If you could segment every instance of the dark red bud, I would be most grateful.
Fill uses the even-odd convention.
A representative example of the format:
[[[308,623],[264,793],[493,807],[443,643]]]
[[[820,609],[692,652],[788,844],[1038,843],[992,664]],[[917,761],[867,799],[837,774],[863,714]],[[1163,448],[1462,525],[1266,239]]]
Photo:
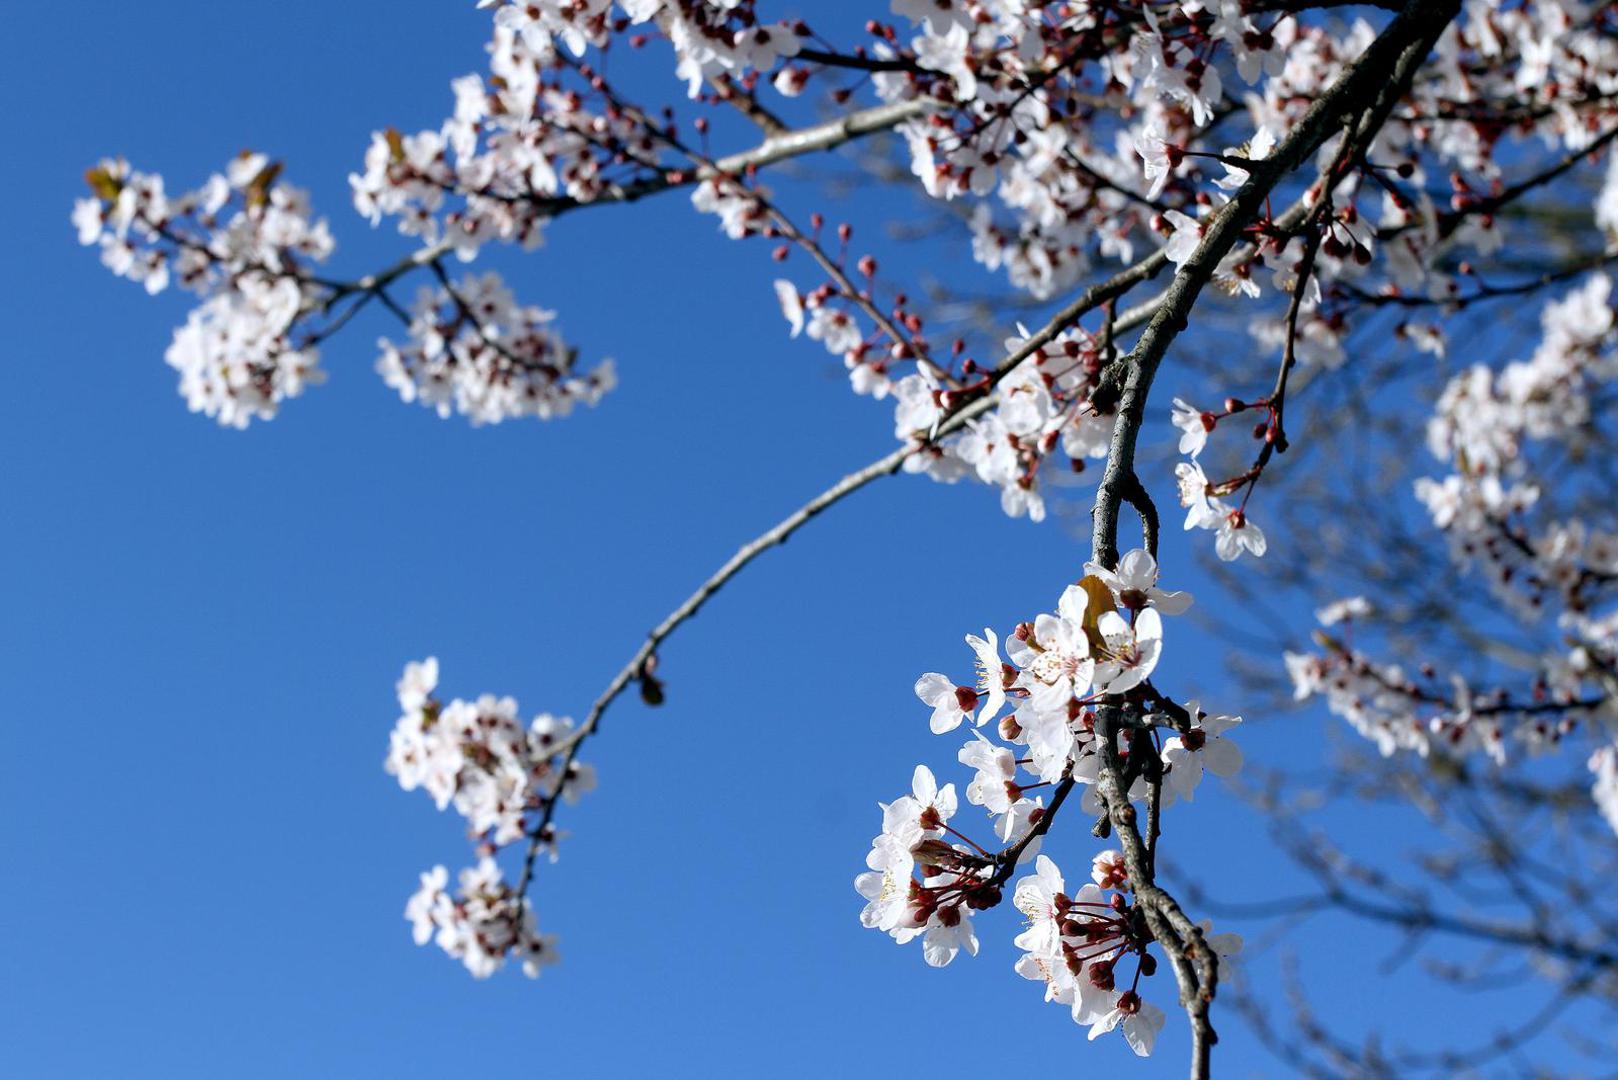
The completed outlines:
[[[995,886],[984,886],[972,890],[967,897],[967,906],[975,910],[986,910],[999,904],[1002,897],[1001,890]]]

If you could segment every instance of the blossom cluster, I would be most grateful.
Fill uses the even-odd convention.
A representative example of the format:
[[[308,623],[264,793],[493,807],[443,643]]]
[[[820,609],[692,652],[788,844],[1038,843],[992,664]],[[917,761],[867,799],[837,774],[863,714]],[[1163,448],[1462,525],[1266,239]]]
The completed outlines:
[[[1376,33],[1371,23],[1250,12],[1234,1],[1141,6],[1051,5],[994,0],[916,0],[892,5],[912,26],[912,35],[877,23],[872,86],[886,103],[925,103],[929,108],[901,125],[917,181],[935,198],[978,200],[971,217],[976,258],[1037,297],[1053,295],[1103,260],[1129,261],[1158,245],[1178,269],[1190,264],[1208,218],[1250,179],[1250,162],[1266,159],[1321,93],[1367,50]],[[1298,300],[1291,317],[1259,311],[1243,319],[1259,343],[1309,366],[1339,367],[1356,307],[1419,295],[1439,304],[1456,299],[1469,255],[1489,255],[1505,241],[1489,195],[1500,188],[1499,134],[1480,118],[1496,107],[1521,118],[1520,134],[1573,154],[1592,147],[1601,103],[1618,81],[1618,47],[1578,5],[1547,4],[1520,11],[1470,4],[1375,141],[1375,164],[1358,164],[1337,174],[1325,188],[1282,184],[1310,214],[1308,229],[1267,217],[1218,265],[1212,282],[1231,296]],[[857,319],[819,294],[781,293],[796,329],[805,310],[819,317],[820,340],[844,356],[859,391],[898,394],[901,437],[929,430],[938,406],[968,401],[973,371],[888,378],[888,359],[866,364]],[[1039,517],[1037,437],[1003,424],[999,409],[978,423],[983,438],[967,441],[969,460],[951,452],[918,454],[911,464],[947,482],[969,474],[1000,487],[1006,512]],[[1257,473],[1210,485],[1194,460],[1180,469],[1188,526],[1214,529],[1221,558],[1262,553],[1267,542],[1245,509]],[[1422,350],[1443,354],[1442,328],[1405,321],[1395,335]],[[1618,169],[1611,169],[1597,211],[1618,223]],[[1432,192],[1432,177],[1446,177],[1453,193],[1447,205]],[[1272,408],[1269,437],[1280,436],[1276,401]],[[1239,506],[1221,497],[1245,485]],[[741,221],[746,203],[738,195],[734,217]]]
[[[1038,852],[1058,804],[1073,785],[1083,785],[1082,806],[1092,816],[1102,808],[1095,787],[1103,767],[1095,710],[1104,704],[1134,706],[1154,725],[1172,726],[1177,733],[1161,742],[1159,775],[1137,774],[1128,790],[1131,799],[1157,798],[1162,807],[1193,798],[1206,769],[1227,777],[1241,767],[1241,752],[1228,735],[1240,718],[1206,715],[1194,700],[1181,707],[1162,697],[1149,681],[1162,656],[1163,616],[1181,614],[1192,604],[1190,595],[1158,588],[1156,562],[1144,549],[1127,553],[1114,571],[1089,563],[1082,581],[1065,589],[1055,611],[1019,625],[1003,643],[991,630],[967,637],[977,675],[969,685],[932,671],[916,681],[916,695],[932,712],[928,726],[938,735],[970,724],[972,737],[959,749],[958,760],[975,773],[964,791],[967,802],[990,816],[993,846],[971,840],[954,819],[961,805],[954,784],[939,785],[931,769],[916,767],[910,793],[882,806],[883,826],[854,885],[867,902],[860,921],[902,943],[920,938],[925,962],[938,967],[979,949],[972,914],[997,905],[1012,874],[1038,856],[1035,873],[1014,885],[1014,903],[1032,922],[1016,942],[1025,952],[1018,973],[1046,984],[1046,999],[1068,1005],[1075,1021],[1090,1027],[1092,1038],[1120,1026],[1137,1053],[1148,1053],[1164,1014],[1139,998],[1138,982],[1156,969],[1148,935],[1131,907],[1127,868],[1118,852],[1105,852],[1093,860],[1094,883],[1069,896],[1053,861]],[[1127,986],[1114,969],[1123,957],[1133,957],[1138,967]],[[1237,941],[1221,939],[1218,951],[1233,952]],[[1047,806],[1045,789],[1063,792]]]
[[[1360,22],[1346,39],[1297,20],[1244,15],[1238,3],[1131,8],[952,1],[894,5],[916,25],[908,51],[919,71],[875,78],[878,93],[887,101],[934,98],[938,109],[903,126],[915,174],[928,193],[941,198],[997,196],[1001,214],[982,202],[972,216],[975,255],[989,270],[1005,269],[1013,284],[1043,298],[1071,284],[1098,260],[1132,261],[1140,248],[1166,233],[1171,256],[1182,262],[1199,237],[1196,193],[1214,207],[1247,178],[1229,157],[1263,158],[1313,94],[1367,43],[1370,27]],[[1197,146],[1227,101],[1227,79],[1261,87],[1247,97],[1252,139],[1219,155]],[[1235,288],[1251,278],[1247,264],[1235,260],[1220,273]],[[876,55],[898,56],[900,35],[890,30]],[[1208,176],[1203,163],[1221,158],[1216,176]]]
[[[1479,749],[1502,761],[1505,751],[1503,728],[1494,712],[1481,716],[1475,714],[1469,686],[1461,679],[1446,687],[1414,676],[1398,664],[1381,664],[1324,633],[1317,638],[1323,647],[1320,653],[1286,653],[1284,658],[1298,701],[1322,694],[1332,712],[1349,722],[1360,734],[1375,743],[1384,757],[1405,749],[1427,756],[1435,744],[1451,750]]]
[[[882,360],[871,361],[867,356],[866,337],[855,317],[833,299],[837,295],[830,284],[825,284],[806,294],[800,292],[792,282],[778,278],[774,284],[777,300],[795,338],[804,333],[812,340],[821,342],[830,354],[844,358],[856,393],[884,397],[892,392],[892,382],[888,376],[888,365]]]
[[[718,4],[625,0],[620,20],[611,1],[519,3],[484,0],[478,6],[495,8],[489,83],[474,73],[454,80],[455,109],[440,127],[405,136],[391,129],[375,133],[365,156],[364,171],[350,176],[356,209],[375,224],[384,216],[397,218],[400,232],[453,246],[463,258],[471,258],[484,243],[499,240],[534,248],[542,242],[544,224],[558,212],[605,197],[618,198],[638,185],[663,183],[671,166],[662,159],[672,142],[637,112],[614,103],[599,77],[567,80],[589,48],[607,48],[613,32],[642,24],[653,26],[676,48],[679,76],[690,84],[693,97],[706,81],[752,69],[768,70],[799,49],[794,25],[758,23],[749,0]],[[734,200],[709,184],[703,185],[715,205]]]
[[[1537,657],[1527,691],[1480,687],[1457,672],[1442,678],[1427,664],[1418,672],[1374,659],[1345,636],[1317,634],[1318,653],[1287,653],[1286,663],[1299,699],[1316,695],[1387,755],[1400,750],[1461,755],[1477,750],[1504,764],[1513,745],[1535,752],[1560,743],[1586,722],[1599,745],[1588,763],[1597,777],[1595,796],[1604,813],[1610,802],[1606,743],[1618,720],[1618,703],[1611,691],[1618,666],[1618,618],[1613,586],[1618,583],[1618,533],[1609,513],[1604,523],[1559,511],[1579,494],[1561,472],[1565,458],[1595,451],[1612,436],[1591,403],[1618,372],[1610,351],[1615,324],[1609,278],[1598,273],[1566,296],[1544,305],[1540,341],[1530,357],[1495,370],[1477,363],[1452,376],[1439,396],[1427,432],[1430,452],[1452,469],[1446,476],[1419,478],[1414,491],[1461,569],[1480,573],[1500,603],[1529,631],[1553,617],[1555,626]],[[1336,606],[1321,613],[1323,624],[1372,613],[1363,600],[1350,609]],[[1594,492],[1595,503],[1611,506],[1604,492]]]
[[[1156,964],[1130,903],[1128,878],[1120,851],[1103,851],[1092,860],[1092,880],[1070,894],[1059,867],[1043,853],[1034,859],[1035,872],[1017,881],[1012,905],[1027,918],[1028,926],[1013,942],[1023,953],[1016,963],[1017,974],[1045,986],[1045,1000],[1068,1006],[1074,1022],[1088,1027],[1090,1040],[1119,1029],[1135,1054],[1148,1057],[1167,1017],[1159,1006],[1143,1000],[1138,991],[1141,978],[1155,973]],[[1204,940],[1225,968],[1243,947],[1240,935],[1205,933]],[[1127,989],[1121,988],[1120,961],[1135,959],[1135,973]]]
[[[798,54],[802,23],[759,23],[752,0],[617,0],[520,0],[479,0],[478,8],[494,8],[496,29],[518,34],[527,48],[544,57],[553,54],[558,41],[576,58],[584,55],[588,47],[606,47],[612,30],[652,25],[672,46],[677,57],[676,76],[688,85],[690,97],[696,97],[705,83],[725,76],[738,76],[749,70],[769,71],[783,58]],[[623,15],[622,23],[614,17],[614,7]]]
[[[769,192],[756,183],[750,187],[722,174],[705,181],[693,195],[694,205],[720,214],[727,232],[734,237],[754,234],[779,236],[789,241],[776,247],[773,254],[778,261],[787,259],[794,243],[808,251],[827,273],[827,280],[805,294],[793,282],[778,278],[774,283],[775,296],[795,338],[805,333],[844,362],[853,391],[878,400],[898,396],[896,430],[901,440],[913,435],[905,420],[913,408],[905,400],[924,390],[961,387],[963,394],[973,393],[935,360],[925,333],[925,319],[911,307],[908,295],[897,292],[885,320],[876,305],[874,288],[878,262],[868,254],[851,261],[848,247],[854,231],[846,222],[835,229],[839,248],[834,259],[821,240],[826,221],[817,213],[810,217],[811,232],[804,234],[764,201]],[[901,379],[899,372],[913,367],[919,378]],[[952,347],[955,358],[963,351],[965,342],[958,338]],[[864,282],[858,285],[848,271],[848,262]],[[964,364],[967,375],[979,374],[969,360]]]
[[[1455,471],[1439,479],[1422,478],[1415,491],[1461,563],[1481,570],[1500,597],[1529,618],[1551,606],[1578,613],[1589,608],[1601,586],[1618,577],[1618,531],[1596,528],[1578,520],[1552,521],[1535,533],[1525,520],[1539,502],[1542,489],[1530,451],[1539,443],[1581,453],[1606,437],[1606,430],[1591,416],[1591,401],[1598,389],[1618,376],[1618,365],[1609,348],[1615,324],[1609,277],[1598,273],[1564,299],[1547,304],[1542,313],[1542,337],[1532,356],[1495,372],[1485,365],[1474,365],[1452,378],[1441,394],[1428,427],[1428,448]]]
[[[1265,533],[1248,518],[1246,505],[1262,466],[1242,475],[1216,484],[1209,481],[1197,459],[1219,420],[1248,407],[1232,399],[1221,414],[1196,409],[1176,397],[1174,401],[1173,424],[1180,430],[1179,451],[1192,459],[1176,465],[1180,504],[1187,510],[1184,529],[1208,529],[1216,532],[1215,549],[1220,560],[1233,561],[1245,551],[1259,558],[1268,550]],[[1255,431],[1262,437],[1276,438],[1275,410],[1265,402],[1262,406],[1270,409],[1270,419]],[[1232,508],[1220,495],[1245,488],[1241,504]]]
[[[1112,415],[1091,401],[1108,358],[1104,344],[1077,326],[1060,334],[1025,358],[992,386],[993,409],[968,423],[963,431],[943,439],[923,441],[945,408],[987,381],[985,376],[967,384],[952,398],[926,385],[926,373],[908,375],[897,391],[896,430],[917,446],[904,467],[950,483],[965,474],[1000,489],[1002,509],[1009,515],[1039,521],[1046,515],[1040,473],[1047,459],[1059,450],[1072,473],[1084,472],[1087,461],[1106,457],[1112,430]],[[1024,352],[1029,339],[1026,329],[1004,342],[1008,354]]]
[[[104,266],[156,294],[173,282],[203,298],[176,334],[164,358],[180,375],[180,391],[189,408],[236,429],[275,415],[281,402],[323,378],[317,349],[298,336],[298,321],[318,307],[326,289],[309,278],[310,265],[326,261],[334,246],[326,222],[312,218],[307,193],[278,181],[281,167],[261,154],[243,152],[198,189],[170,197],[161,176],[134,170],[122,159],[106,159],[86,174],[93,196],[77,201],[72,217],[82,244],[99,246]]]
[[[896,433],[915,447],[904,468],[948,483],[967,475],[999,488],[1002,508],[1009,516],[1043,520],[1045,509],[1040,473],[1047,460],[1060,451],[1070,472],[1083,473],[1087,461],[1106,457],[1112,430],[1112,415],[1091,401],[1107,359],[1103,343],[1077,326],[1054,337],[996,381],[978,372],[958,390],[942,390],[925,371],[908,375],[894,384]],[[991,385],[992,409],[945,438],[929,437],[948,411]],[[1007,354],[1023,353],[1028,345],[1028,332],[1020,326],[1018,335],[1005,340]]]
[[[1087,460],[1105,458],[1112,430],[1112,413],[1099,410],[1091,400],[1107,360],[1102,343],[1079,327],[1066,330],[1030,352],[1027,328],[1003,342],[1008,355],[1027,353],[1026,357],[999,376],[969,363],[958,380],[925,363],[914,363],[914,369],[900,376],[894,371],[899,361],[916,360],[915,337],[875,356],[857,317],[846,310],[829,284],[803,294],[788,280],[775,281],[776,296],[795,337],[803,332],[843,358],[856,392],[894,400],[895,436],[913,448],[903,467],[949,484],[968,476],[1000,489],[1002,508],[1009,516],[1043,520],[1046,510],[1040,472],[1059,448],[1072,472],[1084,472]],[[992,406],[983,416],[968,420],[962,430],[940,435],[938,426],[964,405],[986,395]]]
[[[463,259],[471,259],[485,243],[504,240],[531,249],[542,243],[544,223],[565,207],[595,201],[617,182],[611,168],[617,158],[639,163],[655,160],[658,150],[641,124],[627,115],[590,109],[578,90],[564,86],[552,72],[556,57],[531,47],[532,36],[497,26],[490,48],[490,83],[474,73],[454,80],[455,112],[438,128],[405,135],[391,129],[374,133],[364,159],[364,172],[349,175],[356,210],[376,225],[384,216],[397,219],[399,232],[452,246]]]
[[[510,956],[520,959],[526,975],[536,978],[542,968],[558,961],[555,935],[540,934],[530,902],[517,894],[504,879],[494,858],[484,857],[477,866],[461,870],[456,893],[447,892],[447,869],[441,865],[421,875],[421,887],[407,903],[406,912],[417,946],[433,941],[449,955],[461,961],[475,978],[484,978],[498,971]]]
[[[555,858],[558,835],[550,820],[558,799],[572,805],[596,784],[593,767],[575,760],[572,751],[577,737],[572,720],[541,713],[524,727],[514,698],[484,695],[471,702],[456,698],[445,704],[434,696],[439,676],[436,658],[408,664],[396,687],[401,714],[392,733],[385,768],[405,790],[425,789],[441,810],[452,807],[465,818],[480,859],[476,867],[462,871],[457,895],[446,893],[447,871],[441,866],[422,876],[422,886],[406,908],[418,945],[431,939],[480,978],[498,970],[508,955],[520,956],[529,975],[554,959],[554,938],[538,934],[529,900],[505,880],[494,856],[500,848],[526,839]]]
[[[458,412],[475,424],[496,423],[510,417],[532,416],[545,419],[567,415],[576,404],[594,405],[616,385],[615,367],[608,359],[586,372],[575,371],[576,351],[555,331],[553,311],[518,305],[497,274],[491,272],[419,290],[409,327],[410,340],[401,346],[383,338],[377,371],[402,399],[435,409],[442,418]]]

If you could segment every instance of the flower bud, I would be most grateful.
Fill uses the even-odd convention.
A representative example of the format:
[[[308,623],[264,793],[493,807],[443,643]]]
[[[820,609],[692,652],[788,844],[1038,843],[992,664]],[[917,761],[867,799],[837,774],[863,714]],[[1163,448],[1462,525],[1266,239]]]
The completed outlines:
[[[977,888],[968,893],[966,901],[967,906],[975,910],[986,910],[999,904],[1002,898],[1002,893],[999,887],[990,885]]]

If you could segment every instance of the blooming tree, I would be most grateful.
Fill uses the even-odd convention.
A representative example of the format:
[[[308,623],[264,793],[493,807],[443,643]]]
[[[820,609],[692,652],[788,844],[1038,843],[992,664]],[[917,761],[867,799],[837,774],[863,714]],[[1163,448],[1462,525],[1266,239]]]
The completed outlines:
[[[1178,0],[901,0],[873,4],[864,25],[822,25],[814,6],[744,0],[481,0],[491,24],[486,70],[453,81],[451,115],[429,131],[377,130],[348,177],[355,211],[403,236],[397,261],[353,278],[329,273],[334,231],[270,155],[244,151],[191,191],[114,158],[91,167],[72,222],[109,269],[156,294],[175,284],[198,298],[165,356],[189,408],[229,428],[266,420],[325,377],[320,351],[367,307],[391,313],[400,330],[377,344],[376,373],[401,399],[477,425],[609,407],[617,370],[564,338],[558,314],[527,303],[493,271],[468,268],[490,244],[536,249],[560,215],[681,193],[730,240],[757,240],[764,277],[752,301],[781,308],[783,339],[809,337],[843,363],[852,391],[893,407],[895,446],[749,542],[660,623],[576,723],[491,695],[444,699],[432,657],[405,666],[386,769],[466,818],[474,865],[426,872],[405,910],[418,944],[435,943],[480,978],[515,960],[532,976],[557,959],[555,939],[539,930],[532,888],[540,857],[557,858],[560,815],[596,783],[580,752],[623,693],[660,705],[659,647],[732,577],[846,495],[897,472],[994,487],[1003,513],[1040,522],[1061,472],[1094,477],[1089,561],[1051,569],[1051,611],[965,637],[966,651],[916,680],[917,719],[960,745],[954,779],[920,767],[889,802],[856,883],[861,921],[941,966],[978,951],[977,917],[1007,903],[1021,914],[1016,969],[1095,1038],[1115,1032],[1145,1056],[1177,1003],[1191,1031],[1193,1077],[1210,1075],[1216,999],[1242,948],[1160,881],[1160,847],[1208,774],[1234,780],[1242,766],[1240,700],[1264,701],[1257,682],[1233,678],[1218,702],[1188,700],[1175,649],[1193,598],[1159,582],[1159,499],[1169,489],[1234,588],[1272,562],[1329,595],[1312,648],[1261,658],[1367,739],[1391,777],[1415,760],[1502,778],[1522,758],[1566,757],[1586,771],[1580,805],[1618,831],[1618,536],[1609,481],[1614,318],[1606,266],[1618,253],[1618,17],[1611,6],[1575,0]],[[920,298],[819,208],[803,215],[770,190],[772,170],[885,132],[865,153],[919,191],[1011,294],[949,341]],[[1382,434],[1400,490],[1366,497],[1354,558],[1307,520],[1323,492],[1343,499],[1328,453],[1286,477],[1289,448],[1342,447]],[[1381,430],[1292,403],[1306,388],[1386,386],[1385,365],[1431,392],[1424,461],[1408,453],[1409,407],[1366,406],[1395,418]],[[1508,363],[1458,362],[1456,345],[1511,298],[1540,304],[1538,339]],[[1166,358],[1197,352],[1192,317],[1233,341],[1181,397],[1152,396]],[[1514,944],[1576,961],[1586,986],[1618,969],[1611,947],[1540,928]],[[1321,872],[1328,901],[1435,924],[1431,908],[1356,900],[1339,880],[1346,868],[1300,839],[1292,849]],[[666,100],[646,101],[607,73],[606,56],[647,51],[640,65],[675,75]],[[1399,592],[1374,567],[1409,551],[1435,553]],[[1487,612],[1480,622],[1410,583],[1439,580]],[[1151,468],[1154,431],[1179,462]],[[1378,507],[1402,499],[1417,513],[1378,521]]]

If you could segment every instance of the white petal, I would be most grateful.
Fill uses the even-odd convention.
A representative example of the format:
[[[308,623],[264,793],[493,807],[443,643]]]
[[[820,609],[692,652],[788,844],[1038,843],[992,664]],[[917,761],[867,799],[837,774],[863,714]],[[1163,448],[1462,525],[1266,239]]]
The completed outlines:
[[[919,765],[914,769],[912,787],[915,798],[924,805],[932,803],[938,793],[936,781],[930,770],[924,765]]]
[[[1189,592],[1181,591],[1166,591],[1153,589],[1151,593],[1151,605],[1165,615],[1178,615],[1183,613],[1193,604],[1193,596]]]
[[[917,696],[924,704],[938,706],[946,696],[952,704],[955,696],[955,684],[942,674],[929,672],[923,675],[916,681],[914,689]]]

